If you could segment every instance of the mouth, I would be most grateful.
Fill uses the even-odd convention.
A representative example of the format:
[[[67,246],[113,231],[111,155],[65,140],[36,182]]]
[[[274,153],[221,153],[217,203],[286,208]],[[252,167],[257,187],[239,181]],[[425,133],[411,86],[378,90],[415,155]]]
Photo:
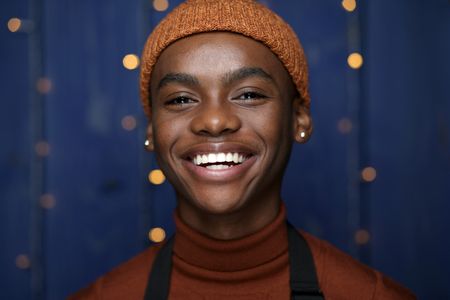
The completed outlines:
[[[187,148],[185,152],[181,155],[182,163],[193,179],[206,182],[221,183],[242,179],[255,164],[259,155],[258,148],[245,144],[228,142],[226,143],[204,143],[195,145]]]
[[[222,170],[232,168],[242,164],[253,156],[251,153],[229,152],[211,152],[209,153],[201,153],[190,155],[187,159],[195,165],[201,167],[212,170]]]

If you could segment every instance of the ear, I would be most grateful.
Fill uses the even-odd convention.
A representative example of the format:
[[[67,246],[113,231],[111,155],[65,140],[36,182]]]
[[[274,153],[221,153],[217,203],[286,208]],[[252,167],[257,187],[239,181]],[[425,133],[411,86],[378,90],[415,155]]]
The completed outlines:
[[[145,147],[147,151],[154,151],[154,146],[153,133],[152,122],[149,120],[147,127],[146,134],[146,138],[147,138],[145,142]]]
[[[312,134],[313,130],[313,124],[309,108],[304,105],[303,100],[299,97],[295,97],[293,105],[293,128],[294,140],[300,143],[304,143],[308,141]]]

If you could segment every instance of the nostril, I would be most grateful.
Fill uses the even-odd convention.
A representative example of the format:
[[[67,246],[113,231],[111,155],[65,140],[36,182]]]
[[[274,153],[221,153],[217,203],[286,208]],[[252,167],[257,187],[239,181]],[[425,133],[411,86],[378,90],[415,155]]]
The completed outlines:
[[[237,115],[223,108],[219,108],[218,110],[214,110],[214,112],[209,111],[202,114],[198,114],[193,120],[192,118],[191,128],[194,133],[202,135],[217,136],[229,134],[234,132],[238,130],[241,126],[241,121]]]

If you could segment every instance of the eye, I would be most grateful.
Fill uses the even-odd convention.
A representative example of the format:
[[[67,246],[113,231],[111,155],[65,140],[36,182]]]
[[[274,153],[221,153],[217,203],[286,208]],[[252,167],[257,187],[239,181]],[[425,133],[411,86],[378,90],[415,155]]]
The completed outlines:
[[[238,100],[245,100],[262,99],[267,98],[266,96],[262,95],[263,94],[257,92],[249,91],[250,92],[245,92],[241,94],[241,95],[236,98]]]
[[[188,97],[184,96],[179,96],[177,97],[167,101],[165,104],[168,105],[185,105],[190,104],[195,102],[194,100]]]
[[[245,90],[235,94],[237,95],[231,99],[235,102],[235,103],[243,106],[247,106],[251,107],[260,105],[266,103],[269,97],[262,93],[258,91],[258,92],[251,90],[245,91]]]

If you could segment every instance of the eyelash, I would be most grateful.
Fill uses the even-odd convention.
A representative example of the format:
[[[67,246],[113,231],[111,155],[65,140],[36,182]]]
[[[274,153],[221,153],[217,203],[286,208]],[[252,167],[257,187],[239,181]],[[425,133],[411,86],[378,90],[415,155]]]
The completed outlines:
[[[185,96],[180,96],[166,102],[167,105],[184,105],[195,102],[190,98]]]
[[[246,100],[259,99],[263,99],[268,97],[264,95],[257,92],[249,91],[243,93],[236,98],[234,99],[239,100]]]

